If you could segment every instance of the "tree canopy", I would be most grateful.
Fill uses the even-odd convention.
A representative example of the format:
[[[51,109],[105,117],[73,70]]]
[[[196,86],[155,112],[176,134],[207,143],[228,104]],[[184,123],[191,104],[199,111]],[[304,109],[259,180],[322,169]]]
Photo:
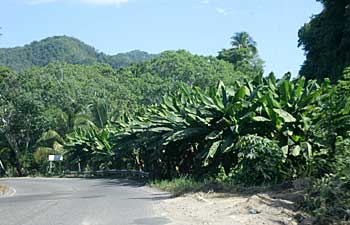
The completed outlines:
[[[306,59],[299,73],[309,79],[316,79],[321,80],[327,77],[331,79],[334,82],[340,79],[345,68],[350,65],[350,0],[339,0],[335,1],[331,0],[317,0],[324,5],[324,9],[320,14],[313,16],[310,22],[305,24],[299,31],[299,46],[302,46],[306,54]]]
[[[231,45],[232,47],[228,49],[224,49],[219,52],[218,59],[221,59],[231,63],[235,66],[236,70],[241,71],[245,73],[253,73],[257,74],[259,73],[263,73],[263,61],[259,58],[258,53],[257,44],[250,35],[246,32],[242,32],[238,33],[235,33],[235,35],[231,37]]]
[[[97,110],[98,106],[104,105],[103,109],[108,116],[108,121],[112,121],[126,114],[131,115],[151,105],[160,103],[163,96],[176,91],[182,86],[197,86],[204,89],[216,84],[220,80],[224,80],[228,83],[233,83],[238,79],[247,75],[235,70],[234,66],[227,62],[211,57],[194,55],[184,50],[179,51],[166,51],[154,59],[141,63],[116,69],[107,64],[98,64],[91,66],[62,63],[52,63],[44,67],[34,67],[28,70],[20,72],[15,72],[6,67],[0,67],[0,148],[4,153],[0,153],[0,158],[9,158],[3,163],[7,166],[13,165],[16,174],[25,174],[36,170],[35,157],[40,161],[38,155],[43,154],[48,147],[43,149],[38,142],[47,131],[55,131],[60,137],[65,137],[73,132],[78,125],[85,124],[87,120],[95,121],[94,131],[75,131],[82,135],[102,134],[107,118],[95,120],[96,115],[102,115],[103,110]],[[80,140],[72,137],[76,141]],[[50,150],[54,149],[51,145]]]

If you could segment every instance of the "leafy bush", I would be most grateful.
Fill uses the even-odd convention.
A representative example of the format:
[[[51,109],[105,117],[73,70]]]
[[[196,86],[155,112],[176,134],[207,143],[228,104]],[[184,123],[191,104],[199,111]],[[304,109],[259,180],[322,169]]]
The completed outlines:
[[[314,224],[348,224],[350,220],[350,181],[349,176],[345,177],[341,177],[334,175],[330,175],[322,178],[317,181],[309,191],[305,198],[304,206],[306,210],[311,211],[314,216],[316,216],[317,220]]]
[[[238,161],[232,172],[233,172],[233,179],[241,183],[252,185],[258,185],[266,183],[276,183],[284,178],[287,173],[287,169],[284,163],[286,159],[286,155],[284,155],[281,149],[276,142],[269,139],[260,137],[255,135],[248,135],[239,138],[234,148],[238,153]]]
[[[319,107],[314,110],[315,119],[313,129],[314,139],[319,142],[326,153],[326,157],[322,160],[318,162],[319,166],[327,175],[317,180],[312,188],[308,192],[304,206],[308,210],[317,218],[316,224],[349,224],[350,220],[350,106],[350,98],[348,94],[350,91],[350,86],[349,77],[345,76],[345,80],[339,81],[337,85],[331,87],[330,85],[323,87],[323,94],[320,100]]]

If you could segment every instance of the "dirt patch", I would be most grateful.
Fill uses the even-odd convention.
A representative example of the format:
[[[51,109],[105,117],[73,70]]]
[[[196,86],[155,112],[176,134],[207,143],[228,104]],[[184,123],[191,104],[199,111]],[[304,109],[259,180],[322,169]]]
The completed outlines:
[[[6,192],[10,189],[6,186],[2,185],[0,185],[0,195],[5,195],[3,194],[8,193]]]
[[[224,224],[245,225],[259,225],[263,224],[268,225],[294,225],[298,224],[294,217],[299,213],[295,211],[295,204],[291,201],[284,198],[280,195],[276,197],[271,194],[236,195],[230,194],[202,193],[196,193],[194,194],[188,194],[180,197],[167,199],[155,205],[155,210],[162,213],[162,216],[165,216],[173,221],[170,225],[190,224],[193,225],[220,225]]]

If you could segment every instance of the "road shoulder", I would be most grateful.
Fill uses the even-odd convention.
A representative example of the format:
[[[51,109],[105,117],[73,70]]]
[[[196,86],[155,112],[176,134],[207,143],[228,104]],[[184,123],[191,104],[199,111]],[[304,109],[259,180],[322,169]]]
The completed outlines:
[[[242,196],[242,195],[207,193],[193,193],[191,194],[186,194],[179,197],[166,199],[155,205],[155,211],[161,212],[162,216],[166,216],[177,223],[171,223],[171,225],[187,224],[200,225],[213,225],[226,224],[249,225],[256,225],[260,224],[271,225],[277,225],[282,224],[295,225],[299,223],[294,219],[297,213],[294,203],[284,199],[272,197],[267,194],[258,194]]]

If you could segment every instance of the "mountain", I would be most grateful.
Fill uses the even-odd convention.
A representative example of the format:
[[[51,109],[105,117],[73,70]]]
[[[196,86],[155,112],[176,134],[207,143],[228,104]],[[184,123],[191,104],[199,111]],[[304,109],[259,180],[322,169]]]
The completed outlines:
[[[17,71],[24,70],[34,66],[44,66],[52,62],[66,62],[72,64],[92,65],[98,63],[106,63],[110,65],[114,68],[118,68],[135,63],[142,62],[155,57],[156,55],[145,52],[139,50],[135,50],[130,52],[117,54],[118,55],[109,55],[96,51],[96,49],[75,38],[66,36],[53,36],[39,41],[35,41],[22,47],[6,48],[0,48],[0,65],[9,67]]]

